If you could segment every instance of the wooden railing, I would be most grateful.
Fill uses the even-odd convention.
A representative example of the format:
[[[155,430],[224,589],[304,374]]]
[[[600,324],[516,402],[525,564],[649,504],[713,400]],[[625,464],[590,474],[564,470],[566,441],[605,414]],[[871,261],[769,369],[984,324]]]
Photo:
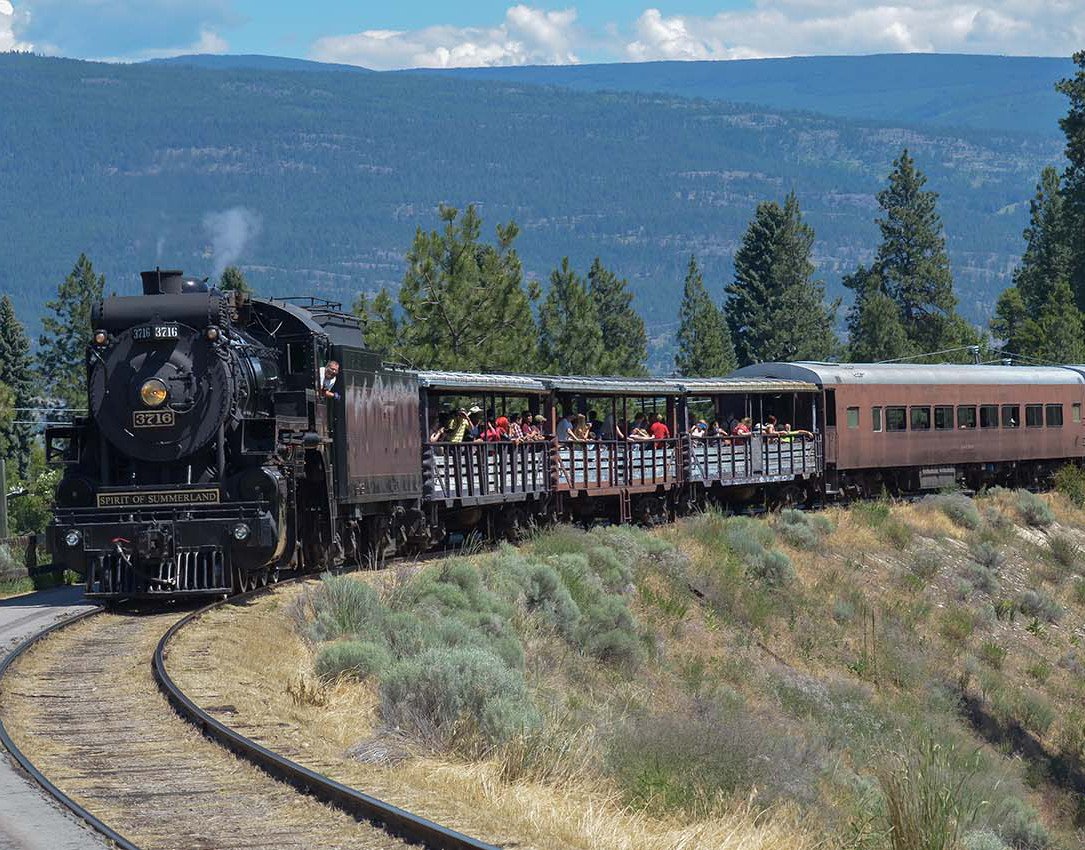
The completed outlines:
[[[498,495],[542,493],[549,489],[548,459],[550,444],[544,440],[520,443],[505,442],[431,443],[424,448],[424,462],[433,466],[425,477],[429,497],[439,499],[481,498]]]
[[[559,444],[556,451],[559,488],[577,490],[605,489],[619,487],[641,487],[670,484],[677,481],[679,472],[678,453],[678,439],[663,440],[567,442]]]

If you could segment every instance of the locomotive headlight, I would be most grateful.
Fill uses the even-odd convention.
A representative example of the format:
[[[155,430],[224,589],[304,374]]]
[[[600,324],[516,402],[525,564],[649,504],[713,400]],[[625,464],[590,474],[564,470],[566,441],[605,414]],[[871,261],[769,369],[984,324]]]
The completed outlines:
[[[250,529],[248,525],[242,522],[235,525],[232,530],[233,537],[238,541],[241,542],[247,539],[250,534]]]
[[[74,547],[78,545],[81,541],[81,532],[75,529],[72,529],[67,532],[64,539],[67,546]]]
[[[153,378],[146,381],[142,386],[140,390],[140,395],[143,402],[147,407],[159,407],[166,401],[167,395],[167,389],[164,383],[159,379]]]
[[[108,334],[103,330],[99,330],[94,333],[93,339],[94,345],[103,346],[108,342]]]
[[[206,329],[206,337],[208,340],[213,342],[218,339],[219,335],[219,331],[217,327],[211,326]]]

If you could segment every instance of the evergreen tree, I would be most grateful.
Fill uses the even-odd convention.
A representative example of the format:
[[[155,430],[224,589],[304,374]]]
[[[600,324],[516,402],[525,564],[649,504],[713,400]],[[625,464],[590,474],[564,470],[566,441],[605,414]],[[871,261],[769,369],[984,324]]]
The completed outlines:
[[[602,265],[600,258],[595,257],[588,274],[589,290],[596,307],[605,344],[604,357],[600,364],[600,373],[605,374],[631,376],[643,376],[647,374],[645,363],[647,356],[647,335],[643,319],[632,306],[633,293],[628,290],[628,280],[620,278]]]
[[[364,293],[359,294],[353,306],[353,312],[360,318],[366,348],[387,357],[395,357],[398,350],[398,324],[394,315],[393,300],[386,287],[382,287],[371,302]]]
[[[17,318],[10,298],[5,295],[0,298],[0,383],[7,387],[12,395],[12,407],[30,407],[34,393],[34,385],[31,373],[30,343],[24,328]],[[13,419],[24,418],[12,416],[6,424],[0,424],[0,452],[5,458],[15,461],[20,477],[27,475],[33,433],[29,425],[16,425]]]
[[[105,281],[104,275],[95,275],[91,261],[82,253],[72,271],[59,286],[57,298],[45,304],[49,312],[42,320],[44,332],[39,339],[38,364],[48,394],[63,401],[70,408],[87,408],[86,367],[86,349],[91,330],[91,307],[103,297]]]
[[[1031,323],[1029,311],[1017,286],[1010,286],[1001,293],[996,303],[995,312],[990,324],[991,331],[999,339],[1003,341],[1002,346],[1007,353],[1026,356],[1034,356],[1036,347],[1032,336],[1036,326]]]
[[[1081,312],[1076,308],[1072,291],[1067,281],[1061,281],[1056,286],[1035,321],[1031,320],[1026,324],[1036,324],[1035,330],[1029,328],[1030,336],[1037,342],[1032,357],[1039,361],[1050,363],[1085,363],[1085,341],[1083,337],[1083,324]]]
[[[1059,122],[1066,140],[1065,153],[1068,165],[1063,174],[1062,193],[1066,205],[1064,224],[1065,239],[1070,256],[1070,282],[1078,307],[1085,310],[1085,49],[1076,53],[1072,57],[1077,69],[1073,77],[1061,80],[1056,87],[1059,92],[1067,96],[1069,100],[1068,112]]]
[[[587,375],[598,374],[606,356],[603,337],[597,308],[583,279],[570,267],[569,260],[565,256],[560,267],[551,273],[549,291],[540,311],[539,326],[539,358],[545,372],[570,375]]]
[[[760,362],[798,360],[821,360],[830,357],[838,344],[833,329],[837,305],[826,306],[824,282],[813,279],[814,267],[810,259],[815,233],[803,220],[796,196],[791,192],[782,207],[775,202],[762,202],[758,206],[735,256],[735,278],[728,287],[727,318],[739,365]]]
[[[955,312],[957,301],[954,291],[941,220],[937,210],[937,193],[924,189],[926,178],[905,149],[896,161],[887,186],[876,196],[884,215],[877,221],[883,238],[872,267],[883,291],[896,303],[908,340],[917,353],[933,352],[962,344],[959,334],[961,327]]]
[[[239,267],[232,265],[225,268],[221,275],[218,288],[222,291],[237,291],[248,294],[252,294],[253,290],[248,283]]]
[[[691,255],[685,280],[677,341],[678,348],[675,358],[675,367],[680,375],[691,377],[713,377],[727,375],[737,367],[736,358],[728,324],[722,312],[713,302],[704,284],[703,277],[695,256]]]
[[[866,269],[860,268],[856,273],[845,280],[845,284],[857,290],[856,300],[848,316],[849,343],[847,355],[850,362],[876,362],[903,358],[913,353],[912,347],[900,318],[899,306],[884,292],[879,280]]]
[[[481,220],[473,204],[460,217],[459,210],[441,205],[439,214],[445,225],[443,232],[418,230],[407,256],[407,269],[398,295],[402,314],[394,355],[412,366],[473,371],[528,371],[534,366],[536,329],[531,305],[538,296],[537,285],[524,283],[522,266],[513,245],[519,231],[514,222],[497,226],[497,244],[480,243]]]

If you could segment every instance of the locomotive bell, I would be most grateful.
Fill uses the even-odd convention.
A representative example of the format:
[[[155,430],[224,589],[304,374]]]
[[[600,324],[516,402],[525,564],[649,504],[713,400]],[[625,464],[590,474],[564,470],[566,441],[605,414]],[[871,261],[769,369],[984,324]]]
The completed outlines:
[[[153,270],[140,272],[144,295],[170,295],[207,292],[206,280],[192,277],[186,277],[181,270],[164,270],[157,268]]]

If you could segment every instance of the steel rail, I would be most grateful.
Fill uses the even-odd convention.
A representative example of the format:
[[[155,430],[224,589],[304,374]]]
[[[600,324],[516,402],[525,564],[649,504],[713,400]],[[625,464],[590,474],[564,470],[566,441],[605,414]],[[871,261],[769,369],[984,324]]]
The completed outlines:
[[[22,769],[48,793],[78,818],[82,820],[121,850],[141,850],[138,846],[122,836],[50,782],[13,742],[0,716],[0,741]],[[14,662],[28,650],[46,637],[62,629],[101,613],[105,609],[100,606],[64,619],[33,635],[22,642],[0,662],[0,681],[5,676]]]
[[[217,601],[190,613],[173,624],[158,642],[153,659],[154,676],[169,702],[181,717],[195,726],[207,737],[258,767],[276,779],[291,785],[300,791],[336,807],[359,820],[367,821],[398,837],[434,850],[499,850],[496,846],[482,842],[345,785],[301,765],[260,745],[220,722],[198,706],[177,686],[166,669],[165,662],[169,642],[182,629],[210,611],[229,603],[243,601],[290,582],[279,583]]]

